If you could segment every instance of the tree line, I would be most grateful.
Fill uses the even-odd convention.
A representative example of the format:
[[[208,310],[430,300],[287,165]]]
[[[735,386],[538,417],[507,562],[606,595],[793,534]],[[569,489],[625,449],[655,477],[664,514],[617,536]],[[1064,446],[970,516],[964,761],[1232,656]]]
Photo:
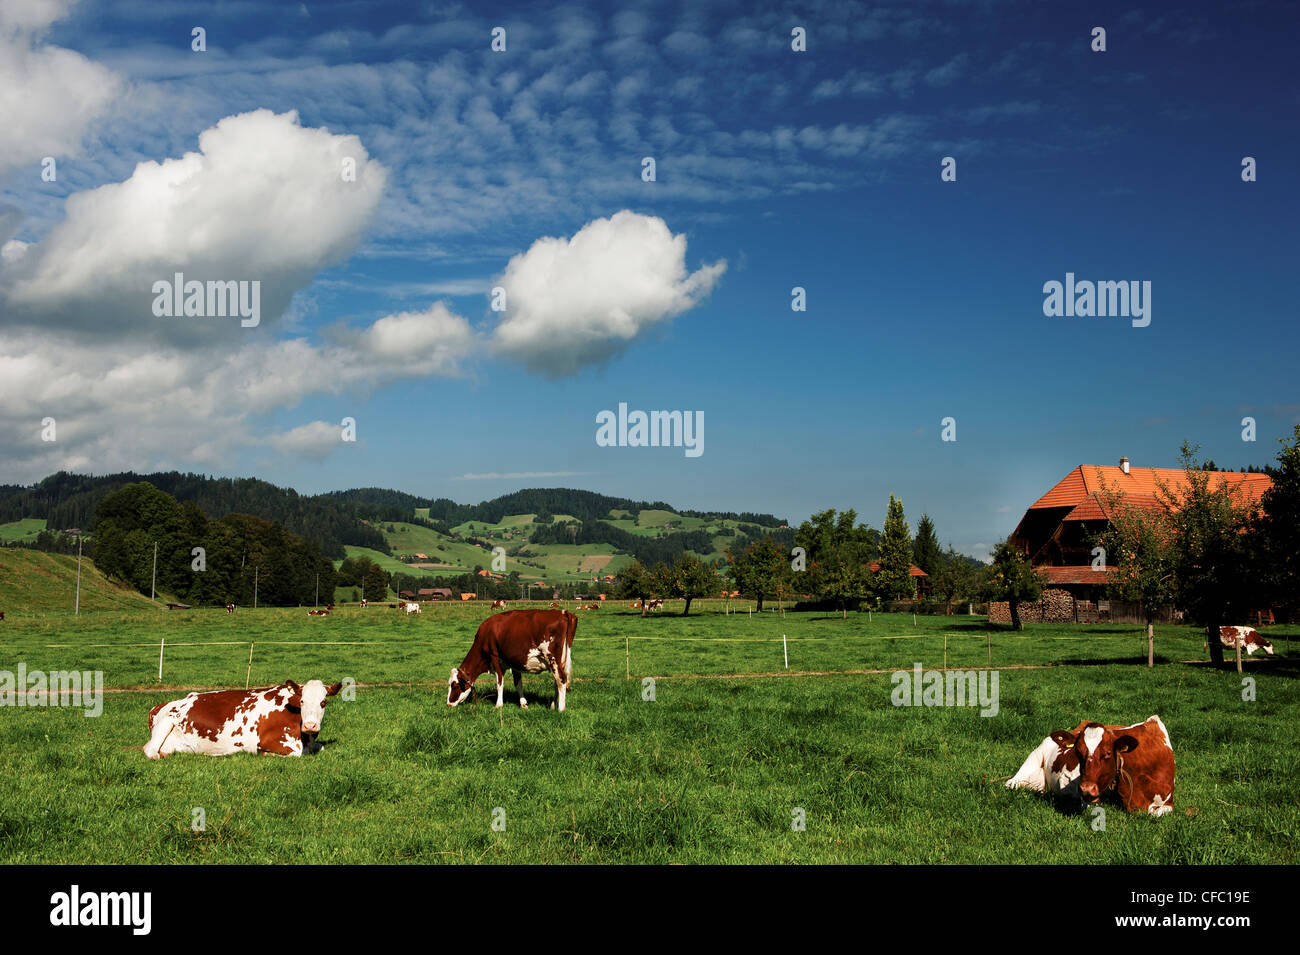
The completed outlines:
[[[27,517],[44,518],[51,531],[90,527],[96,522],[98,505],[105,497],[142,480],[179,501],[192,503],[205,514],[217,517],[235,513],[250,514],[280,525],[316,543],[325,556],[340,558],[346,555],[345,545],[365,546],[387,554],[389,549],[381,531],[366,525],[354,505],[325,495],[305,496],[257,479],[214,478],[192,473],[164,472],[145,475],[127,472],[97,477],[58,472],[30,488],[0,487],[0,523]]]
[[[318,591],[321,604],[332,603],[336,571],[317,543],[260,517],[231,513],[213,521],[192,501],[181,502],[147,482],[135,482],[103,496],[96,506],[93,528],[93,562],[105,574],[129,584],[142,593],[168,593],[183,602],[202,605],[294,605],[315,604]]]

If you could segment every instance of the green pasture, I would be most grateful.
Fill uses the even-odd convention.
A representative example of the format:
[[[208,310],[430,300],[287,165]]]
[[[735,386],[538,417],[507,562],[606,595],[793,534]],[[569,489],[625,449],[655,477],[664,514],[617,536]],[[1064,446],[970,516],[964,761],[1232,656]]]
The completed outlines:
[[[1279,655],[1246,664],[1255,700],[1243,700],[1243,677],[1205,665],[1202,635],[1188,627],[1157,630],[1157,667],[1147,669],[1139,627],[1030,625],[1022,635],[987,627],[982,618],[796,614],[724,614],[721,601],[697,601],[687,619],[677,605],[646,617],[607,600],[600,610],[580,612],[568,710],[547,710],[555,689],[543,676],[525,677],[530,709],[520,710],[507,677],[507,707],[496,711],[494,680],[484,676],[472,701],[453,710],[444,706],[446,676],[468,649],[487,604],[427,604],[413,617],[385,607],[342,606],[329,618],[308,618],[304,609],[158,611],[152,608],[9,617],[0,626],[0,670],[101,670],[109,688],[98,719],[68,707],[0,706],[0,860],[17,863],[598,862],[1098,863],[1295,864],[1300,811],[1294,796],[1299,691],[1294,643],[1300,628],[1270,628]],[[1105,831],[1031,793],[1006,791],[1002,783],[1049,731],[1088,719],[1134,722],[1154,713],[1167,722],[1178,762],[1174,815],[1157,820],[1108,807]],[[307,758],[175,756],[152,763],[141,754],[149,708],[192,689],[276,684],[286,678],[356,681],[355,700],[336,699],[325,714],[325,751]],[[975,707],[894,707],[890,673],[854,672],[923,666],[986,667],[990,651],[999,679],[999,713],[983,718]],[[204,810],[205,828],[192,828],[196,808]]]

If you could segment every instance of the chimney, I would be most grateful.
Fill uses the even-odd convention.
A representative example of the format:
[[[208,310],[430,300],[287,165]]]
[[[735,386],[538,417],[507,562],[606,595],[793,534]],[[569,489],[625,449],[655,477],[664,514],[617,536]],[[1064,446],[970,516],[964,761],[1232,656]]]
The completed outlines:
[[[1119,461],[1119,465],[1125,475],[1130,474],[1130,463],[1128,457],[1121,457]]]

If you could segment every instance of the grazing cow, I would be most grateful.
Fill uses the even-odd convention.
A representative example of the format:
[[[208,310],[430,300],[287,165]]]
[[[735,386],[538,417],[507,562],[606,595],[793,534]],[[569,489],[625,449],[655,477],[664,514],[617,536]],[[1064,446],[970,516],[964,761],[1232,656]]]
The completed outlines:
[[[1248,626],[1220,626],[1220,641],[1224,647],[1235,648],[1239,643],[1249,656],[1258,649],[1261,649],[1271,655],[1275,652],[1270,641],[1260,635],[1255,629]],[[1205,631],[1208,638],[1209,632],[1208,626]]]
[[[342,684],[337,682],[327,687],[321,680],[313,680],[301,686],[289,679],[279,686],[245,691],[236,690],[202,693],[192,692],[182,699],[156,706],[149,712],[148,723],[151,736],[143,751],[148,758],[157,759],[178,752],[220,756],[241,752],[264,752],[293,757],[321,749],[317,739],[327,698],[339,692]]]
[[[1142,723],[1129,726],[1106,725],[1085,721],[1073,731],[1054,731],[1026,760],[1019,770],[1006,785],[1010,788],[1024,787],[1068,797],[1076,795],[1082,804],[1095,805],[1112,788],[1127,811],[1146,811],[1156,817],[1172,812],[1175,774],[1175,761],[1167,730],[1158,716],[1152,716]]]
[[[500,609],[504,610],[506,607],[506,602],[503,600],[495,600],[491,606],[491,610],[496,610]]]
[[[563,712],[572,673],[572,644],[577,624],[577,617],[569,611],[535,610],[515,610],[489,616],[479,627],[473,644],[460,666],[452,669],[448,683],[448,706],[454,707],[471,695],[476,677],[490,670],[497,676],[497,708],[504,704],[504,673],[507,668],[512,670],[515,688],[521,707],[526,708],[528,703],[522,693],[522,672],[550,672],[556,684],[558,709]]]
[[[663,599],[655,599],[649,601],[646,605],[646,609],[653,611],[658,611],[662,609],[663,605]]]
[[[225,611],[228,613],[233,614],[236,608],[233,603],[229,603],[225,605]]]
[[[556,602],[552,601],[550,605],[550,609],[555,610],[560,609],[560,605]]]
[[[413,602],[408,602],[405,606],[405,610],[408,615],[414,613],[420,613],[421,611],[419,603]]]
[[[360,605],[361,605],[362,609],[364,609],[368,606],[368,602],[364,597],[361,601]]]

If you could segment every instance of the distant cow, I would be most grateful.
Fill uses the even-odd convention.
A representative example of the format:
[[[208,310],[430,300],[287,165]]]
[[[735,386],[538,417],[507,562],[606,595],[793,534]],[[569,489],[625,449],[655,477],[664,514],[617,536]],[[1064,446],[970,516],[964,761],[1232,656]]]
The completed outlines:
[[[560,609],[559,603],[553,601],[550,605],[550,609],[555,610]]]
[[[414,613],[420,613],[421,611],[419,603],[413,602],[407,602],[405,606],[405,610],[408,615]]]
[[[1156,817],[1172,812],[1175,774],[1175,761],[1167,730],[1158,716],[1152,716],[1142,723],[1129,726],[1106,725],[1085,721],[1073,731],[1054,731],[1025,761],[1018,772],[1005,784],[1009,788],[1028,788],[1069,798],[1076,796],[1082,804],[1095,805],[1113,788],[1126,811],[1146,811]]]
[[[1240,644],[1249,656],[1258,649],[1262,649],[1270,655],[1274,653],[1272,644],[1258,633],[1255,629],[1248,626],[1220,626],[1220,642],[1225,647],[1234,648]],[[1209,632],[1208,626],[1205,631],[1208,638]]]
[[[489,616],[479,627],[472,646],[460,666],[452,669],[448,683],[448,706],[454,707],[472,695],[474,680],[489,670],[497,676],[497,708],[504,704],[504,671],[512,670],[515,689],[519,695],[520,707],[527,708],[527,702],[522,693],[522,672],[536,673],[549,672],[556,683],[558,710],[565,710],[566,694],[572,675],[572,644],[577,624],[576,615],[565,610],[515,610]]]
[[[647,602],[644,608],[653,611],[657,611],[662,609],[664,600],[660,599],[655,599]]]
[[[330,612],[328,609],[315,609],[307,612],[308,616],[328,616]]]
[[[3,611],[0,611],[0,621],[2,621],[5,619]]]
[[[192,692],[183,699],[155,706],[149,713],[148,724],[151,736],[143,751],[148,758],[157,759],[178,752],[220,756],[241,752],[262,752],[296,757],[320,749],[317,739],[327,698],[336,694],[342,686],[337,682],[327,687],[321,680],[313,680],[301,686],[290,679],[279,686],[245,691],[237,690],[202,693]]]
[[[364,598],[360,601],[360,605],[364,610],[368,605],[368,601]]]
[[[229,603],[225,605],[225,611],[228,613],[233,614],[236,608],[233,603]]]
[[[492,603],[491,608],[492,610],[505,609],[506,607],[506,602],[503,600],[496,600]]]

